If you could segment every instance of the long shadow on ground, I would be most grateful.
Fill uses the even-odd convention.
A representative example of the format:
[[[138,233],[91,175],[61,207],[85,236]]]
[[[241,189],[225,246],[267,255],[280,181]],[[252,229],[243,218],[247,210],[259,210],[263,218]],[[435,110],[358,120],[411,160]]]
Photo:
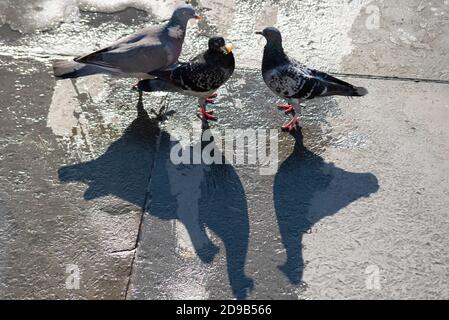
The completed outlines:
[[[244,299],[253,287],[253,282],[245,274],[244,269],[249,239],[249,223],[246,196],[241,182],[232,165],[225,164],[222,154],[214,155],[223,159],[223,164],[173,164],[170,158],[170,152],[178,142],[166,132],[159,129],[158,120],[150,118],[140,99],[137,106],[138,116],[119,139],[112,143],[105,153],[94,160],[60,168],[59,179],[63,182],[83,182],[89,186],[84,195],[85,200],[91,200],[108,195],[113,195],[128,202],[147,209],[150,214],[162,219],[177,219],[185,225],[197,255],[205,264],[213,261],[219,249],[211,240],[206,232],[206,226],[223,241],[226,252],[228,277],[233,294],[236,298]],[[213,147],[213,136],[211,139],[212,143],[195,146],[189,145],[183,148],[183,152],[198,150],[202,151],[206,146]],[[150,177],[151,179],[149,199],[145,205]]]
[[[206,227],[222,240],[226,251],[228,277],[233,294],[236,298],[243,299],[253,287],[253,281],[246,276],[244,271],[249,239],[249,222],[246,196],[240,179],[232,165],[226,164],[223,156],[215,146],[215,141],[212,135],[203,142],[181,147],[176,139],[165,132],[161,133],[161,146],[152,181],[150,193],[152,197],[149,208],[149,212],[157,217],[165,219],[179,219],[187,229],[193,246],[198,256],[203,262],[208,263],[213,261],[218,251],[218,247],[213,243],[206,232]],[[221,159],[221,164],[213,163],[209,165],[204,163],[192,164],[194,157],[202,152],[206,147],[216,159]],[[170,157],[171,150],[175,150],[178,145],[179,153],[188,154],[189,164],[174,164]],[[203,125],[202,135],[206,134],[207,127]]]
[[[275,209],[281,235],[282,242],[286,250],[287,260],[279,268],[293,284],[299,284],[302,280],[304,265],[302,250],[302,237],[311,227],[325,217],[336,214],[340,210],[360,198],[368,197],[379,189],[377,177],[370,173],[355,173],[346,171],[336,166],[332,163],[327,163],[323,158],[304,147],[302,133],[299,129],[294,135],[295,141],[294,151],[281,165],[275,177],[273,193]]]
[[[89,161],[63,167],[58,170],[60,182],[82,182],[89,186],[84,195],[84,199],[91,200],[105,196],[112,195],[143,208],[147,189],[150,177],[150,170],[156,154],[158,134],[160,134],[159,123],[157,119],[150,118],[148,114],[143,107],[142,99],[140,97],[137,107],[137,117],[126,129],[123,135],[109,146],[105,153],[96,159]]]

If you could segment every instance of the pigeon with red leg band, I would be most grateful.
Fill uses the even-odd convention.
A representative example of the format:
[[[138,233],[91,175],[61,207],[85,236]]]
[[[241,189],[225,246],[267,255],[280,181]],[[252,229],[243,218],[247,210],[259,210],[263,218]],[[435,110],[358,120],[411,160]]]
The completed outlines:
[[[278,96],[287,100],[288,105],[278,106],[278,109],[283,110],[287,114],[292,114],[293,118],[281,128],[290,132],[296,128],[299,119],[295,112],[300,113],[301,109],[300,101],[336,95],[349,97],[366,95],[368,92],[364,87],[357,87],[334,77],[323,72],[309,68],[290,57],[285,53],[282,44],[282,37],[280,31],[273,27],[267,27],[263,31],[255,33],[264,36],[267,42],[264,49],[262,68],[262,73],[264,81],[269,88]]]
[[[278,108],[279,109],[284,111],[284,113],[288,114],[293,112],[294,110],[293,106],[289,104],[290,105],[279,105]]]
[[[156,79],[149,79],[140,81],[137,86],[139,90],[150,92],[160,91],[167,92],[177,92],[185,95],[197,97],[200,105],[198,112],[202,119],[206,121],[216,121],[217,117],[210,112],[206,111],[206,105],[214,102],[212,98],[216,97],[215,91],[225,83],[230,78],[234,71],[235,67],[235,61],[232,51],[234,47],[230,44],[226,44],[224,38],[215,36],[209,39],[208,49],[188,62],[176,64],[166,69],[150,73]]]
[[[198,110],[200,118],[205,120],[208,121],[217,121],[217,116],[216,118],[213,114],[213,111],[206,111],[205,107],[200,107]]]

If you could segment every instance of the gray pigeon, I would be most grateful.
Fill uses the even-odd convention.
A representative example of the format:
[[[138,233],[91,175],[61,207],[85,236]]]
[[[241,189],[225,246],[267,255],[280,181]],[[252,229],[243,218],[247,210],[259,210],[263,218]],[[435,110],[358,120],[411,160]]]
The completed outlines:
[[[176,8],[168,22],[160,26],[151,26],[119,40],[110,46],[87,55],[75,58],[74,61],[65,61],[59,60],[54,62],[53,66],[54,70],[54,75],[59,78],[76,78],[89,75],[101,73],[124,77],[149,78],[149,72],[165,68],[177,62],[184,40],[188,21],[193,18],[198,20],[202,18],[195,14],[194,8],[188,4],[182,4]]]
[[[273,27],[269,27],[260,32],[255,33],[265,36],[267,42],[264,51],[262,66],[262,72],[263,78],[267,86],[277,95],[288,100],[288,105],[278,106],[279,109],[283,109],[287,113],[291,113],[294,117],[281,128],[285,131],[291,131],[295,129],[298,123],[298,117],[295,111],[300,112],[300,102],[318,97],[322,97],[335,95],[344,96],[365,96],[368,92],[364,87],[356,87],[348,83],[322,72],[309,68],[286,55],[282,46],[282,39],[280,31]]]
[[[234,56],[232,52],[233,46],[225,43],[225,40],[221,37],[210,37],[208,44],[208,49],[194,58],[190,62],[176,64],[165,70],[161,70],[149,73],[158,78],[154,79],[148,79],[140,81],[137,85],[137,89],[141,91],[152,92],[158,91],[169,92],[177,92],[183,94],[197,97],[200,105],[199,112],[203,119],[215,121],[217,120],[212,111],[206,112],[206,104],[212,102],[211,98],[217,96],[214,92],[228,80],[234,72],[235,64]]]

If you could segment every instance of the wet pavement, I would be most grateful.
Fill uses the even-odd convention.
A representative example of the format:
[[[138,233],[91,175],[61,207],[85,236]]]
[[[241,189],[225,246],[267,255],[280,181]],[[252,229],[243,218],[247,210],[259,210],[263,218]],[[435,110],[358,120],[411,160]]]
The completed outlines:
[[[95,76],[77,80],[55,81],[51,74],[51,61],[88,52],[148,24],[165,20],[171,1],[124,1],[111,7],[93,0],[49,2],[0,0],[0,54],[0,298],[163,299],[302,299],[449,298],[448,262],[449,148],[449,35],[449,1],[286,1],[199,0],[192,2],[207,19],[190,25],[182,57],[191,57],[203,49],[210,35],[221,34],[234,43],[237,68],[229,82],[219,90],[214,109],[220,120],[212,125],[214,143],[229,129],[278,129],[288,118],[274,108],[280,101],[266,89],[259,71],[264,41],[253,33],[264,25],[277,25],[285,35],[285,50],[310,66],[337,73],[353,74],[343,79],[368,88],[369,95],[361,99],[332,98],[308,102],[301,119],[302,131],[294,135],[277,132],[279,167],[270,175],[261,175],[261,163],[238,165],[229,160],[241,153],[237,145],[230,153],[217,151],[215,157],[229,161],[223,164],[173,164],[169,154],[180,140],[184,152],[204,149],[199,140],[202,134],[201,121],[195,116],[196,99],[173,94],[144,94],[143,101],[131,90],[134,80]],[[169,110],[166,121],[161,122],[152,114],[163,106]],[[79,288],[72,283],[74,272],[79,272]],[[183,134],[192,132],[193,140],[186,143]],[[129,2],[135,7],[117,12]]]

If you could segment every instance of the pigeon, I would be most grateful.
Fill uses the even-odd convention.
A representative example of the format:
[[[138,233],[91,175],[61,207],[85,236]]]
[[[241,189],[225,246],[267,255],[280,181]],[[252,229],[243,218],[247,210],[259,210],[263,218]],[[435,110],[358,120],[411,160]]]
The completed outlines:
[[[292,119],[281,128],[285,131],[292,131],[296,129],[299,119],[295,112],[300,112],[301,102],[315,98],[335,95],[352,97],[353,96],[365,96],[368,92],[366,88],[354,86],[323,72],[309,68],[290,57],[285,53],[282,44],[282,37],[280,31],[276,28],[272,27],[268,27],[261,31],[256,32],[256,34],[263,35],[267,42],[264,49],[262,68],[263,79],[266,84],[275,94],[288,101],[287,105],[278,106],[279,109],[284,110],[286,114],[292,114]],[[299,110],[294,110],[296,106]]]
[[[64,79],[69,78],[76,78],[100,73],[118,76],[144,79],[149,77],[149,72],[165,68],[177,62],[182,49],[188,21],[191,19],[201,20],[200,16],[196,15],[194,8],[189,4],[182,4],[176,8],[168,22],[163,25],[148,27],[121,39],[110,46],[86,55],[75,58],[74,61],[68,61],[58,60],[54,62],[53,67],[55,77]]]
[[[137,85],[137,89],[141,92],[154,92],[158,91],[169,92],[176,92],[187,95],[197,97],[200,107],[198,111],[201,118],[206,121],[216,121],[217,117],[213,115],[213,111],[206,111],[206,107],[207,103],[213,103],[212,98],[216,97],[215,91],[227,81],[233,73],[235,68],[235,62],[233,52],[233,44],[226,44],[223,37],[215,36],[209,39],[208,44],[208,49],[188,62],[182,63],[178,63],[164,70],[154,71],[149,73],[157,79],[147,79],[140,81]]]

